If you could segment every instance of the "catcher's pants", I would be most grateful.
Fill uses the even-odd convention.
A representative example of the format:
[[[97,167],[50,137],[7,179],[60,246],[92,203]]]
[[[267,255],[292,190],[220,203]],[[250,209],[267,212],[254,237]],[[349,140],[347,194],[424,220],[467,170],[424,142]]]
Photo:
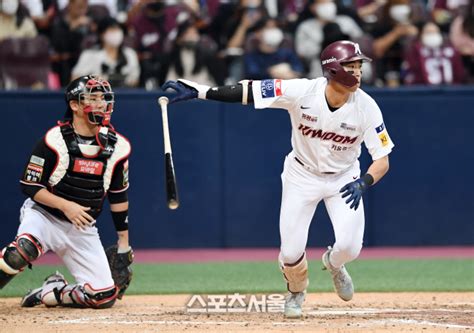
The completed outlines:
[[[57,254],[62,260],[78,284],[83,285],[88,282],[95,289],[103,289],[112,287],[114,284],[106,255],[99,237],[98,231],[95,226],[86,227],[86,230],[79,230],[71,223],[58,218],[52,215],[38,205],[32,199],[27,199],[22,206],[20,216],[20,225],[18,231],[18,235],[25,233],[33,235],[41,244],[45,253],[50,250]]]
[[[340,188],[359,177],[360,173],[359,163],[355,163],[351,168],[341,174],[317,175],[307,170],[293,158],[295,154],[291,153],[286,157],[282,176],[282,198],[280,216],[280,226],[281,248],[280,259],[289,264],[296,262],[303,254],[306,247],[309,229],[312,220],[318,203],[323,199],[331,221],[335,235],[335,241],[331,255],[331,264],[335,267],[339,267],[346,263],[355,259],[359,254],[362,247],[364,228],[364,208],[362,199],[357,210],[351,209],[349,205],[345,203],[346,198],[341,198]]]

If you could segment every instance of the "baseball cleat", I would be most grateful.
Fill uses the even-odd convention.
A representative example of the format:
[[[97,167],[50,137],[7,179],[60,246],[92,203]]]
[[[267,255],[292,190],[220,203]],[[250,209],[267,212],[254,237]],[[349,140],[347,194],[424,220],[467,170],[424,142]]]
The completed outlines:
[[[50,307],[54,307],[61,304],[61,291],[67,284],[67,282],[62,274],[57,271],[55,273],[47,277],[44,282],[42,288],[43,289],[42,294],[42,302],[45,306]]]
[[[284,314],[286,318],[294,319],[301,318],[302,316],[302,305],[304,301],[305,297],[305,292],[292,293],[290,292],[286,299],[284,309]]]
[[[21,307],[32,307],[43,304],[42,303],[41,297],[42,289],[43,288],[35,288],[37,289],[29,290],[26,294],[22,299],[20,303]]]
[[[352,280],[344,265],[339,268],[336,268],[332,266],[329,260],[330,255],[332,248],[328,246],[328,250],[323,254],[322,258],[323,266],[324,264],[323,270],[329,270],[332,276],[334,288],[340,298],[345,301],[349,301],[353,298],[354,288]]]

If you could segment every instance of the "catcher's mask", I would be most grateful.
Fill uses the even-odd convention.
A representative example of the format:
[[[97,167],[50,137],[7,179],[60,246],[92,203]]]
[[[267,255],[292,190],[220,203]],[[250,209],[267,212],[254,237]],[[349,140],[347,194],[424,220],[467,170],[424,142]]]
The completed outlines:
[[[336,41],[327,46],[321,53],[320,57],[324,75],[326,78],[331,79],[349,88],[357,84],[358,80],[350,73],[343,68],[344,63],[347,63],[355,61],[370,62],[372,60],[361,52],[359,44],[349,41]]]
[[[96,125],[109,126],[114,104],[114,94],[110,85],[109,82],[97,76],[92,75],[88,75],[77,78],[70,83],[66,89],[66,101],[68,105],[68,109],[65,115],[66,120],[72,119],[72,111],[69,106],[69,102],[72,100],[76,100],[83,106],[83,110],[86,114],[89,122]]]

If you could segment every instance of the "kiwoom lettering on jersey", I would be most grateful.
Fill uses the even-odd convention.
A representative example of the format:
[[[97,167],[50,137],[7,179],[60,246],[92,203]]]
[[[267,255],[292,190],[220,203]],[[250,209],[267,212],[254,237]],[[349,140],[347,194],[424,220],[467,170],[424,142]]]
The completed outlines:
[[[320,129],[315,129],[311,127],[306,125],[300,124],[298,128],[304,136],[307,136],[313,138],[318,138],[322,140],[332,140],[333,142],[345,144],[354,144],[358,137],[353,137],[341,135],[333,132],[325,132]]]

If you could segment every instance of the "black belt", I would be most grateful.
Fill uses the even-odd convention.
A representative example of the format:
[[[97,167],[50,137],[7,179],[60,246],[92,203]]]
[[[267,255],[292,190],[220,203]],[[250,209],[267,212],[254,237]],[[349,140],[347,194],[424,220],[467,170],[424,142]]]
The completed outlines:
[[[294,158],[296,162],[297,162],[309,171],[312,171],[309,169],[313,169],[308,166],[307,166],[295,156]],[[336,172],[320,172],[318,173],[330,175],[332,174],[336,174]]]

